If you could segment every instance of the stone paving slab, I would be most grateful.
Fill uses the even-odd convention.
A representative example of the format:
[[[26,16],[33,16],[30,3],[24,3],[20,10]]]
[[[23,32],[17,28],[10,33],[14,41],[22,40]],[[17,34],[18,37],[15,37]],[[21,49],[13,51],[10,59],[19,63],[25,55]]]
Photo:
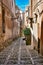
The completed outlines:
[[[36,51],[34,50],[32,50],[28,49],[26,45],[22,39],[21,38],[19,39],[15,42],[12,43],[12,45],[3,50],[4,51],[0,53],[0,65],[43,65],[43,56],[38,55]]]
[[[34,65],[43,65],[43,56],[38,55],[35,51],[36,50],[30,50],[30,54],[32,59],[34,63]]]

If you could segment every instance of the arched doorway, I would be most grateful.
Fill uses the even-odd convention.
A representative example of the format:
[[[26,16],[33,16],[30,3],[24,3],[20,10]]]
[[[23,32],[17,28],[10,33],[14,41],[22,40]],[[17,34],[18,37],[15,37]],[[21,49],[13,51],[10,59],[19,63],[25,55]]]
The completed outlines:
[[[2,7],[2,32],[5,33],[5,8],[3,7],[3,3],[1,7]]]
[[[43,15],[42,13],[41,20],[41,37],[40,48],[40,52],[43,56]]]

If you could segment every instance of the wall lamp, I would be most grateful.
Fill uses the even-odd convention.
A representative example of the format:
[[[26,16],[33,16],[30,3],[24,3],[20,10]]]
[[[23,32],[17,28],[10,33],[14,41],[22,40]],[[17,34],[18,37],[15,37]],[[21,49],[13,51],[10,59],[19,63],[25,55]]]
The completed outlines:
[[[33,18],[31,17],[27,18],[30,20],[31,26],[32,28]]]

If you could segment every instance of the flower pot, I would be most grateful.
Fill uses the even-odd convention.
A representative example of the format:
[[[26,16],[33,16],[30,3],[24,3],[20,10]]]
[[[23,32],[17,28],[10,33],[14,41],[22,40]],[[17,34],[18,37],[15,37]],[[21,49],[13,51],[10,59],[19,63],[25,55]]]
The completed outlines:
[[[24,28],[24,33],[26,40],[26,45],[31,45],[31,32],[30,28],[26,28],[25,30]]]

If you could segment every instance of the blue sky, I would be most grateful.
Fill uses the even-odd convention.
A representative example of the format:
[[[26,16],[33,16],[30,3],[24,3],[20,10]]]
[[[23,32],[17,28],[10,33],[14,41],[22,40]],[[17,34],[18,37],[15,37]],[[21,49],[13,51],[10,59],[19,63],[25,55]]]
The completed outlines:
[[[16,5],[23,11],[24,11],[26,6],[30,3],[29,0],[14,0],[16,1]]]

